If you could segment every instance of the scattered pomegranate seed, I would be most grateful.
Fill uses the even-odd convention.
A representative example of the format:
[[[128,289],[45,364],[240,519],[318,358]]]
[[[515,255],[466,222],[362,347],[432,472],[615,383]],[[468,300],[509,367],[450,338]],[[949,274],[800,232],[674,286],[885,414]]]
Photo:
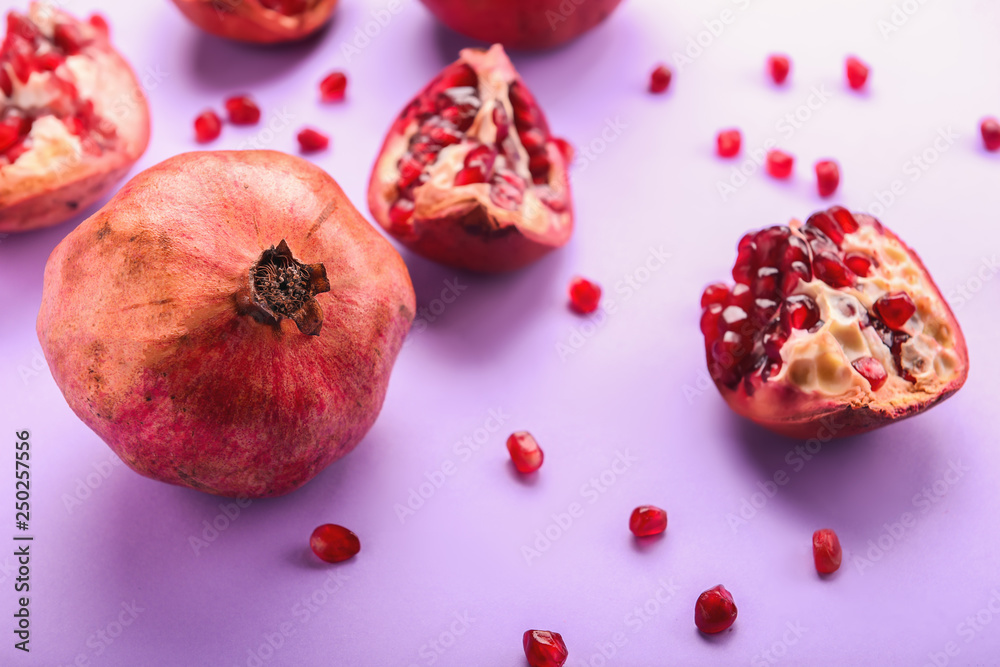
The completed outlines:
[[[225,105],[229,118],[230,122],[236,125],[252,125],[259,122],[261,114],[259,107],[248,96],[242,95],[231,97],[225,101]]]
[[[1000,122],[995,118],[985,118],[981,124],[981,132],[986,150],[993,152],[1000,150]]]
[[[568,651],[560,634],[555,632],[536,630],[529,630],[523,634],[523,645],[526,658],[530,667],[563,667],[568,657]]]
[[[844,263],[852,272],[861,277],[867,277],[871,271],[872,265],[872,259],[863,254],[859,253],[848,253],[844,258]]]
[[[814,532],[813,537],[813,551],[816,570],[821,574],[830,574],[838,570],[842,561],[842,549],[836,534],[832,529],[822,529]]]
[[[855,56],[849,56],[846,60],[846,73],[849,85],[853,89],[858,90],[864,87],[868,78],[870,70],[869,67]]]
[[[507,447],[513,463],[519,473],[528,474],[537,471],[543,463],[544,455],[535,438],[528,431],[519,431],[510,435],[507,441]]]
[[[310,538],[310,546],[315,554],[321,559],[330,563],[336,563],[350,559],[358,553],[361,547],[359,539],[353,532],[342,526],[331,524],[324,524],[315,529]]]
[[[769,56],[767,60],[767,67],[770,75],[776,84],[782,84],[786,79],[790,70],[790,60],[786,55],[775,54]]]
[[[657,535],[662,533],[666,530],[668,519],[666,511],[658,507],[650,505],[644,505],[635,508],[630,516],[629,527],[630,531],[637,537],[643,537]]]
[[[329,146],[329,136],[311,128],[304,128],[298,133],[297,138],[302,152],[314,152],[324,150]]]
[[[570,304],[572,309],[578,313],[583,314],[588,314],[594,312],[598,307],[602,292],[600,286],[582,277],[578,277],[573,280],[570,285]]]
[[[817,186],[820,197],[829,197],[836,191],[839,186],[840,180],[840,173],[838,164],[832,160],[822,160],[815,163],[815,169],[817,177]]]
[[[869,382],[872,391],[878,391],[885,383],[888,377],[884,367],[879,361],[871,357],[863,357],[852,362],[852,366]]]
[[[873,309],[889,328],[895,330],[900,330],[916,311],[916,307],[910,296],[904,292],[897,292],[881,296],[873,305]]]
[[[739,130],[734,128],[720,131],[717,136],[717,151],[719,156],[727,158],[735,156],[740,152],[741,146],[741,134]]]
[[[721,632],[731,627],[736,619],[737,615],[737,609],[732,596],[721,584],[703,592],[697,599],[695,610],[695,623],[699,630],[707,634],[713,634]]]
[[[320,83],[321,100],[324,102],[333,102],[342,101],[345,97],[347,82],[347,77],[342,71],[333,71],[324,78]]]
[[[196,139],[197,143],[206,143],[217,139],[221,133],[221,121],[218,115],[212,110],[206,110],[195,119],[194,124]]]
[[[657,94],[665,92],[668,88],[672,79],[672,72],[666,65],[660,64],[655,68],[651,74],[649,88],[650,92]]]
[[[110,32],[108,23],[104,16],[95,12],[89,17],[88,22],[106,37],[108,37]]]
[[[780,150],[775,149],[768,152],[766,161],[768,174],[777,179],[787,179],[791,175],[794,163],[794,157]]]

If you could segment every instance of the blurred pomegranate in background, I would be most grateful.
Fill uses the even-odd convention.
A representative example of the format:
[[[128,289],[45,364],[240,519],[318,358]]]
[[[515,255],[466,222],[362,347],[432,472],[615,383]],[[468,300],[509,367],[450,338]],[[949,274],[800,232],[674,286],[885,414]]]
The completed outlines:
[[[542,49],[556,46],[573,39],[597,26],[620,4],[621,0],[421,0],[438,19],[450,28],[469,37],[491,43],[500,43],[509,48],[522,49]]]
[[[240,41],[265,44],[287,42],[305,38],[326,24],[337,5],[338,0],[173,0],[187,18],[204,30],[214,35]]]

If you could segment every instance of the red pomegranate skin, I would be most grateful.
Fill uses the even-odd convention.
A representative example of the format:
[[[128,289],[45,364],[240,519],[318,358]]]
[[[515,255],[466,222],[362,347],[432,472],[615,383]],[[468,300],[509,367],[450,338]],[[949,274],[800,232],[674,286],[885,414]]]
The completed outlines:
[[[554,47],[576,38],[604,21],[622,0],[587,0],[583,2],[567,0],[421,0],[426,7],[442,22],[450,28],[467,36],[490,43],[498,42],[509,48],[520,49],[544,49]]]
[[[304,39],[324,26],[329,20],[339,0],[310,0],[304,4],[308,7],[300,14],[288,15],[265,7],[260,0],[172,0],[188,19],[203,30],[213,35],[238,41],[261,44],[283,43]]]
[[[23,232],[59,224],[90,207],[124,177],[145,151],[150,138],[150,114],[146,97],[130,65],[114,48],[105,33],[61,10],[33,1],[27,15],[39,24],[66,23],[76,26],[88,41],[76,57],[92,62],[94,79],[85,88],[94,90],[93,102],[96,114],[114,127],[116,138],[112,145],[97,153],[89,152],[77,153],[64,145],[35,143],[36,151],[31,151],[12,164],[0,165],[0,233]],[[50,108],[35,109],[36,115],[50,121],[53,116]],[[5,105],[12,102],[3,97]]]
[[[133,469],[152,478],[224,496],[275,497],[295,490],[358,444],[380,412],[392,367],[415,313],[415,298],[407,270],[397,252],[361,216],[329,174],[300,158],[270,150],[181,153],[137,175],[104,207],[64,238],[47,263],[37,331],[53,376],[73,411]],[[314,297],[322,312],[317,335],[304,335],[289,318],[260,322],[248,299],[250,271],[265,250],[284,241],[302,264],[325,264],[330,290]]]

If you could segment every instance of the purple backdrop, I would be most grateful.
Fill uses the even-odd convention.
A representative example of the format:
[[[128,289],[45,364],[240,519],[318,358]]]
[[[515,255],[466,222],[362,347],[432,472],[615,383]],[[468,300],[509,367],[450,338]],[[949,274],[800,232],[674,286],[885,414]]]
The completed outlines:
[[[984,153],[976,131],[982,115],[1000,113],[999,5],[980,1],[803,3],[790,0],[628,0],[606,24],[563,50],[513,57],[556,129],[581,149],[574,173],[578,231],[569,246],[518,274],[486,278],[458,273],[406,254],[425,322],[401,353],[381,418],[357,450],[295,494],[246,506],[148,480],[130,471],[70,412],[45,366],[34,331],[45,258],[77,221],[0,242],[0,401],[4,433],[30,428],[33,458],[32,653],[13,650],[14,547],[0,548],[1,663],[41,665],[522,665],[521,633],[530,627],[561,631],[570,649],[570,665],[1000,664],[1000,502],[997,325],[1000,155]],[[874,211],[921,254],[964,326],[974,367],[964,390],[930,413],[869,435],[831,443],[807,458],[794,451],[800,443],[766,433],[733,416],[707,380],[698,323],[701,286],[727,275],[743,231],[805,215],[823,205],[815,194],[810,165],[821,157],[837,158],[844,174],[840,202]],[[332,149],[314,158],[362,205],[371,162],[395,113],[466,41],[440,28],[417,1],[373,18],[393,2],[346,0],[322,36],[291,48],[254,49],[209,38],[187,23],[169,2],[69,0],[66,8],[81,15],[100,6],[110,19],[115,40],[144,80],[154,113],[153,143],[136,170],[191,148],[193,116],[232,93],[252,92],[265,111],[261,126],[225,129],[215,149],[259,145],[294,152],[298,127],[313,124],[332,133]],[[735,125],[744,130],[744,159],[771,139],[798,157],[794,180],[779,184],[756,172],[743,180],[713,154],[716,130]],[[691,622],[695,597],[718,582],[731,589],[741,613],[731,633],[701,637]],[[322,565],[307,550],[309,532],[324,521],[351,526],[364,543],[360,557],[339,566]],[[520,480],[508,464],[503,440],[517,429],[531,429],[545,449],[546,463],[536,480]],[[602,282],[616,312],[582,319],[566,309],[565,287],[577,272]],[[845,549],[844,567],[829,580],[818,579],[811,562],[810,535],[824,525],[837,529]],[[631,509],[647,502],[667,508],[671,523],[665,538],[636,545],[626,527]],[[334,107],[317,104],[316,82],[335,66],[350,74],[349,102]],[[874,66],[868,93],[854,94],[843,84],[843,58],[852,51]],[[643,92],[653,63],[681,57],[670,93],[657,99]],[[791,84],[776,90],[763,76],[763,59],[770,50],[792,54]],[[5,515],[13,522],[13,447],[0,459]]]

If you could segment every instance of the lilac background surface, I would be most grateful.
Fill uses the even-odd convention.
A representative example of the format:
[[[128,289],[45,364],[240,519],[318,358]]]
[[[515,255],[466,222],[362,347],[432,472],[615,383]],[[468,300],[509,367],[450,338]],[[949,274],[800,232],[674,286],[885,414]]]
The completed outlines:
[[[12,649],[13,558],[0,548],[1,664],[122,665],[522,665],[521,632],[536,627],[562,632],[575,665],[744,664],[1000,665],[1000,502],[997,326],[1000,156],[982,151],[976,128],[983,114],[1000,114],[1000,5],[982,0],[900,4],[913,11],[895,33],[881,34],[894,3],[861,1],[628,0],[606,24],[563,50],[513,57],[559,134],[592,151],[573,171],[579,231],[567,247],[520,273],[488,278],[460,274],[405,253],[424,315],[399,359],[380,420],[356,451],[293,495],[232,510],[229,501],[147,480],[117,464],[109,449],[71,413],[45,367],[34,331],[45,257],[78,221],[0,241],[0,428],[31,431],[33,491],[32,654]],[[788,221],[824,205],[814,193],[811,164],[828,155],[839,159],[844,176],[839,201],[867,209],[898,180],[896,200],[876,213],[920,253],[963,324],[973,362],[968,384],[955,398],[926,414],[875,433],[827,444],[808,461],[793,452],[800,443],[769,434],[734,417],[707,381],[696,304],[703,284],[728,275],[737,239],[746,229]],[[66,8],[81,15],[99,7],[110,18],[114,39],[144,80],[154,113],[153,143],[135,170],[195,147],[190,124],[198,111],[249,90],[265,110],[260,127],[226,129],[214,148],[237,148],[250,141],[293,152],[298,127],[311,123],[332,133],[333,149],[316,157],[363,210],[369,169],[392,116],[467,41],[441,28],[412,0],[349,59],[343,49],[386,3],[344,0],[331,27],[318,38],[292,48],[252,49],[204,36],[167,3],[68,0]],[[714,133],[733,124],[744,130],[744,157],[771,137],[798,157],[794,180],[779,184],[757,173],[725,200],[716,189],[738,163],[714,158]],[[733,592],[741,614],[732,631],[709,639],[696,633],[691,614],[697,593],[719,582]],[[354,561],[330,568],[308,553],[308,533],[323,521],[345,524],[360,534],[364,549]],[[582,320],[565,307],[565,284],[577,272],[602,282],[616,312]],[[531,429],[546,451],[546,464],[534,480],[519,479],[508,464],[503,439],[516,429]],[[824,525],[837,529],[845,549],[845,566],[829,580],[818,579],[811,563],[810,534]],[[667,507],[671,523],[666,537],[638,545],[626,530],[629,511],[643,502]],[[643,92],[652,63],[682,52],[700,37],[704,46],[677,72],[670,94],[656,99]],[[316,103],[316,82],[334,66],[350,72],[349,102],[335,107]],[[842,82],[843,57],[854,51],[874,66],[868,93],[854,94]],[[769,51],[787,51],[795,60],[790,85],[777,90],[763,78],[763,60]],[[0,459],[4,513],[13,522],[12,447]],[[546,530],[562,533],[535,559],[522,554]],[[428,499],[402,522],[397,511],[422,486]],[[583,510],[568,529],[552,528],[573,502]],[[789,478],[770,498],[761,491],[780,470]],[[435,302],[451,285],[460,286],[454,303]]]

